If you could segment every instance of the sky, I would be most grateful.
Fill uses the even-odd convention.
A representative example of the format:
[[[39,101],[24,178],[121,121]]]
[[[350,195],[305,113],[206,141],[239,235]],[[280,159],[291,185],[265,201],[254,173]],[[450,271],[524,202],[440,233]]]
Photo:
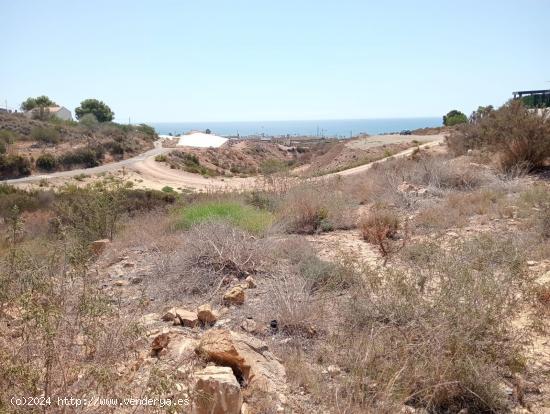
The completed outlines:
[[[26,97],[45,94],[72,111],[85,98],[98,98],[112,107],[118,122],[250,121],[315,119],[349,119],[439,116],[454,108],[469,113],[480,105],[502,105],[515,90],[550,89],[550,0],[466,0],[462,1],[420,0],[302,0],[214,0],[206,1],[174,0],[142,1],[138,0],[52,1],[0,0],[0,105],[16,109]]]

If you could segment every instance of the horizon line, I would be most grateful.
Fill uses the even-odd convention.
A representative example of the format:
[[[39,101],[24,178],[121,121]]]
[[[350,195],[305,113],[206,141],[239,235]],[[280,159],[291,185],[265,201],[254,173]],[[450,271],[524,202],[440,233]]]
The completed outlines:
[[[244,123],[251,122],[249,123],[268,122],[314,122],[337,121],[357,121],[380,120],[410,119],[412,119],[442,118],[442,116],[435,116],[421,116],[399,117],[389,117],[367,118],[338,118],[316,119],[294,119],[254,120],[246,120],[224,121],[215,121],[209,120],[205,121],[201,120],[187,121],[136,121],[142,123],[154,123],[158,124],[163,123]]]

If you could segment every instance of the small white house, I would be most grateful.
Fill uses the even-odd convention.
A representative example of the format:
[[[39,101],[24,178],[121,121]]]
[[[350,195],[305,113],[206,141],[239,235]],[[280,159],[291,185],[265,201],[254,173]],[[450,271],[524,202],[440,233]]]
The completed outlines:
[[[24,113],[27,117],[32,118],[39,113],[42,109],[52,115],[62,120],[73,120],[72,116],[71,111],[66,108],[62,106],[51,106],[53,107],[38,108],[38,107]]]

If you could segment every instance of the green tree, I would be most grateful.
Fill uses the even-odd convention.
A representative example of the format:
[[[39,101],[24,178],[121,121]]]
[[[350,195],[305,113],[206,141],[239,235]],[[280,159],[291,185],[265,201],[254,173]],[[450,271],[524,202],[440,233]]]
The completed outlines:
[[[463,113],[457,110],[452,110],[443,116],[443,124],[446,126],[451,126],[459,124],[467,123],[469,121],[468,120],[467,116]]]
[[[80,119],[87,114],[93,114],[98,122],[108,122],[113,120],[114,116],[114,112],[112,112],[111,108],[102,101],[95,99],[86,99],[80,103],[80,106],[75,109],[75,114],[77,119]]]
[[[29,111],[35,108],[41,108],[53,106],[58,105],[48,97],[44,95],[34,98],[30,97],[25,100],[21,105],[21,109],[25,111]]]

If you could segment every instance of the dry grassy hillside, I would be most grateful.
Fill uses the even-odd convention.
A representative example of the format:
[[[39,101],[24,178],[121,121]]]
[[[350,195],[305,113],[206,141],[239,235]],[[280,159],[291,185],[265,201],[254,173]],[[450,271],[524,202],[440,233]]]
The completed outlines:
[[[48,121],[29,119],[21,114],[12,114],[0,113],[0,179],[13,178],[28,175],[34,172],[45,172],[95,166],[115,160],[123,159],[140,153],[147,149],[152,148],[153,142],[156,137],[155,131],[146,126],[132,126],[113,123],[102,123],[84,126],[75,122],[61,121],[54,118]]]
[[[108,178],[81,188],[68,185],[54,192],[41,189],[26,191],[0,185],[0,319],[0,412],[44,412],[43,407],[11,405],[11,396],[108,398],[116,403],[64,408],[64,412],[114,413],[159,412],[160,407],[125,405],[124,398],[147,398],[181,402],[162,411],[205,413],[414,413],[418,414],[481,413],[546,414],[550,409],[550,213],[549,150],[511,145],[514,139],[547,145],[547,121],[506,106],[480,123],[466,126],[438,148],[414,151],[408,158],[390,159],[358,174],[324,180],[298,180],[275,175],[261,186],[237,192],[181,194],[132,189],[129,184]],[[507,135],[510,118],[517,121],[506,141],[487,140],[497,130]],[[510,144],[515,150],[515,168],[511,168]],[[51,412],[63,410],[52,404]]]

